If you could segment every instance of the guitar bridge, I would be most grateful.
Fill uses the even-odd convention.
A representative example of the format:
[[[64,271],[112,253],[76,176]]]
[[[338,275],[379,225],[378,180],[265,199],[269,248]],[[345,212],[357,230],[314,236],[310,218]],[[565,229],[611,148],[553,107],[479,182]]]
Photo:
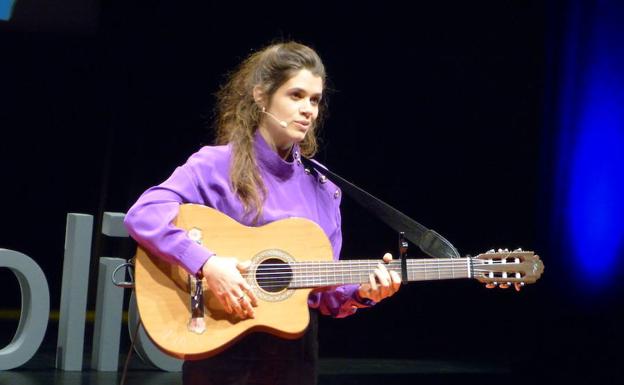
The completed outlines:
[[[191,275],[189,275],[190,312],[191,316],[187,326],[189,331],[197,334],[201,334],[206,330],[206,326],[204,316],[204,305],[202,281]]]

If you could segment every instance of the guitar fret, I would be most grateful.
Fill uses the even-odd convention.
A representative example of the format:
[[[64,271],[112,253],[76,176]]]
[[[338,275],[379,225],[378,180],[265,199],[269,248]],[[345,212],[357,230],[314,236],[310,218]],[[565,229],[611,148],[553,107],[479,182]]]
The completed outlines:
[[[328,267],[332,265],[325,265],[325,271],[326,269],[325,275],[326,279],[326,283],[329,285],[333,284],[333,282],[330,276],[333,269],[331,269]]]
[[[441,279],[440,262],[440,261],[441,260],[437,259],[436,258],[437,266],[438,279]]]
[[[322,272],[321,276],[322,284],[325,285],[329,285],[330,283],[330,281],[328,275],[329,271],[326,264],[324,264],[321,266]]]
[[[309,275],[309,266],[307,265],[305,265],[305,275],[306,273],[305,277],[308,277]],[[303,282],[304,286],[308,286],[308,283],[306,279],[304,279]]]
[[[455,276],[454,267],[454,263],[452,263],[451,266],[451,271],[452,277],[454,280]]]
[[[323,271],[324,283],[326,285],[331,285],[333,281],[332,280],[330,275],[331,271],[331,270],[327,267],[331,265],[324,265],[323,267],[324,273]]]
[[[322,281],[321,268],[321,264],[317,262],[317,263],[314,264],[317,266],[317,280],[316,282],[318,286],[322,286]]]
[[[315,286],[321,286],[321,272],[320,268],[321,268],[320,264],[317,262],[315,263],[314,264],[316,273],[313,279],[313,282]]]
[[[349,274],[349,282],[352,282],[353,278],[352,277],[352,270],[350,269],[348,270]]]

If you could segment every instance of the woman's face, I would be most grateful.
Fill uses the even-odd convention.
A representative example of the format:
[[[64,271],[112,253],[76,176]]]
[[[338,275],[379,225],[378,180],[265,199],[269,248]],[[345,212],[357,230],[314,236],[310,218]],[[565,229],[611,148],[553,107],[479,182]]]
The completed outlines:
[[[294,143],[298,143],[302,141],[307,133],[313,126],[318,116],[319,108],[323,90],[323,81],[321,77],[313,75],[308,69],[302,69],[277,89],[270,99],[263,117],[259,125],[259,129],[265,140],[282,156],[286,155]]]

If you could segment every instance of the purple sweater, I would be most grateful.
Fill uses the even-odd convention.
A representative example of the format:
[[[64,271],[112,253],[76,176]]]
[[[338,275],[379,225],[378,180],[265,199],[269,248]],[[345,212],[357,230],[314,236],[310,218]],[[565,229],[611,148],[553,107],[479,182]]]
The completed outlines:
[[[232,152],[231,145],[223,146],[207,146],[191,156],[185,164],[177,168],[165,182],[146,191],[128,212],[125,218],[125,224],[133,238],[152,253],[171,263],[178,264],[192,274],[197,273],[205,262],[214,254],[209,249],[190,240],[184,231],[172,225],[180,204],[187,203],[201,204],[218,210],[247,226],[251,226],[251,216],[244,216],[241,201],[231,192],[229,175]],[[335,260],[339,257],[342,242],[340,209],[341,191],[330,181],[321,182],[311,174],[306,173],[299,159],[299,147],[293,149],[294,162],[287,162],[278,156],[257,131],[255,137],[255,154],[262,178],[268,193],[258,226],[288,217],[301,217],[309,219],[320,225],[331,242]],[[372,306],[372,301],[360,299],[357,293],[357,285],[346,285],[312,293],[308,300],[310,308],[317,308],[324,314],[336,317],[344,317],[354,313],[358,307]]]

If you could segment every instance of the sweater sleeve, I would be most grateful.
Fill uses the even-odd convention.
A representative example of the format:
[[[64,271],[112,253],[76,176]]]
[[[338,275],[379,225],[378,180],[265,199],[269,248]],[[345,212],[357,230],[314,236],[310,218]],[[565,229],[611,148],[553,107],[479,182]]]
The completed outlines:
[[[124,223],[130,234],[138,243],[152,253],[162,258],[169,263],[180,265],[191,274],[197,273],[203,265],[214,253],[191,240],[187,235],[185,231],[171,224],[178,214],[180,204],[187,203],[198,203],[205,204],[205,197],[196,176],[197,159],[198,155],[194,154],[185,165],[178,167],[166,181],[159,185],[151,188],[144,192],[126,214]]]
[[[343,318],[353,314],[360,308],[372,307],[376,303],[372,300],[360,298],[358,291],[359,285],[344,285],[311,292],[308,301],[308,305],[312,308],[318,309],[322,314],[338,318]]]

